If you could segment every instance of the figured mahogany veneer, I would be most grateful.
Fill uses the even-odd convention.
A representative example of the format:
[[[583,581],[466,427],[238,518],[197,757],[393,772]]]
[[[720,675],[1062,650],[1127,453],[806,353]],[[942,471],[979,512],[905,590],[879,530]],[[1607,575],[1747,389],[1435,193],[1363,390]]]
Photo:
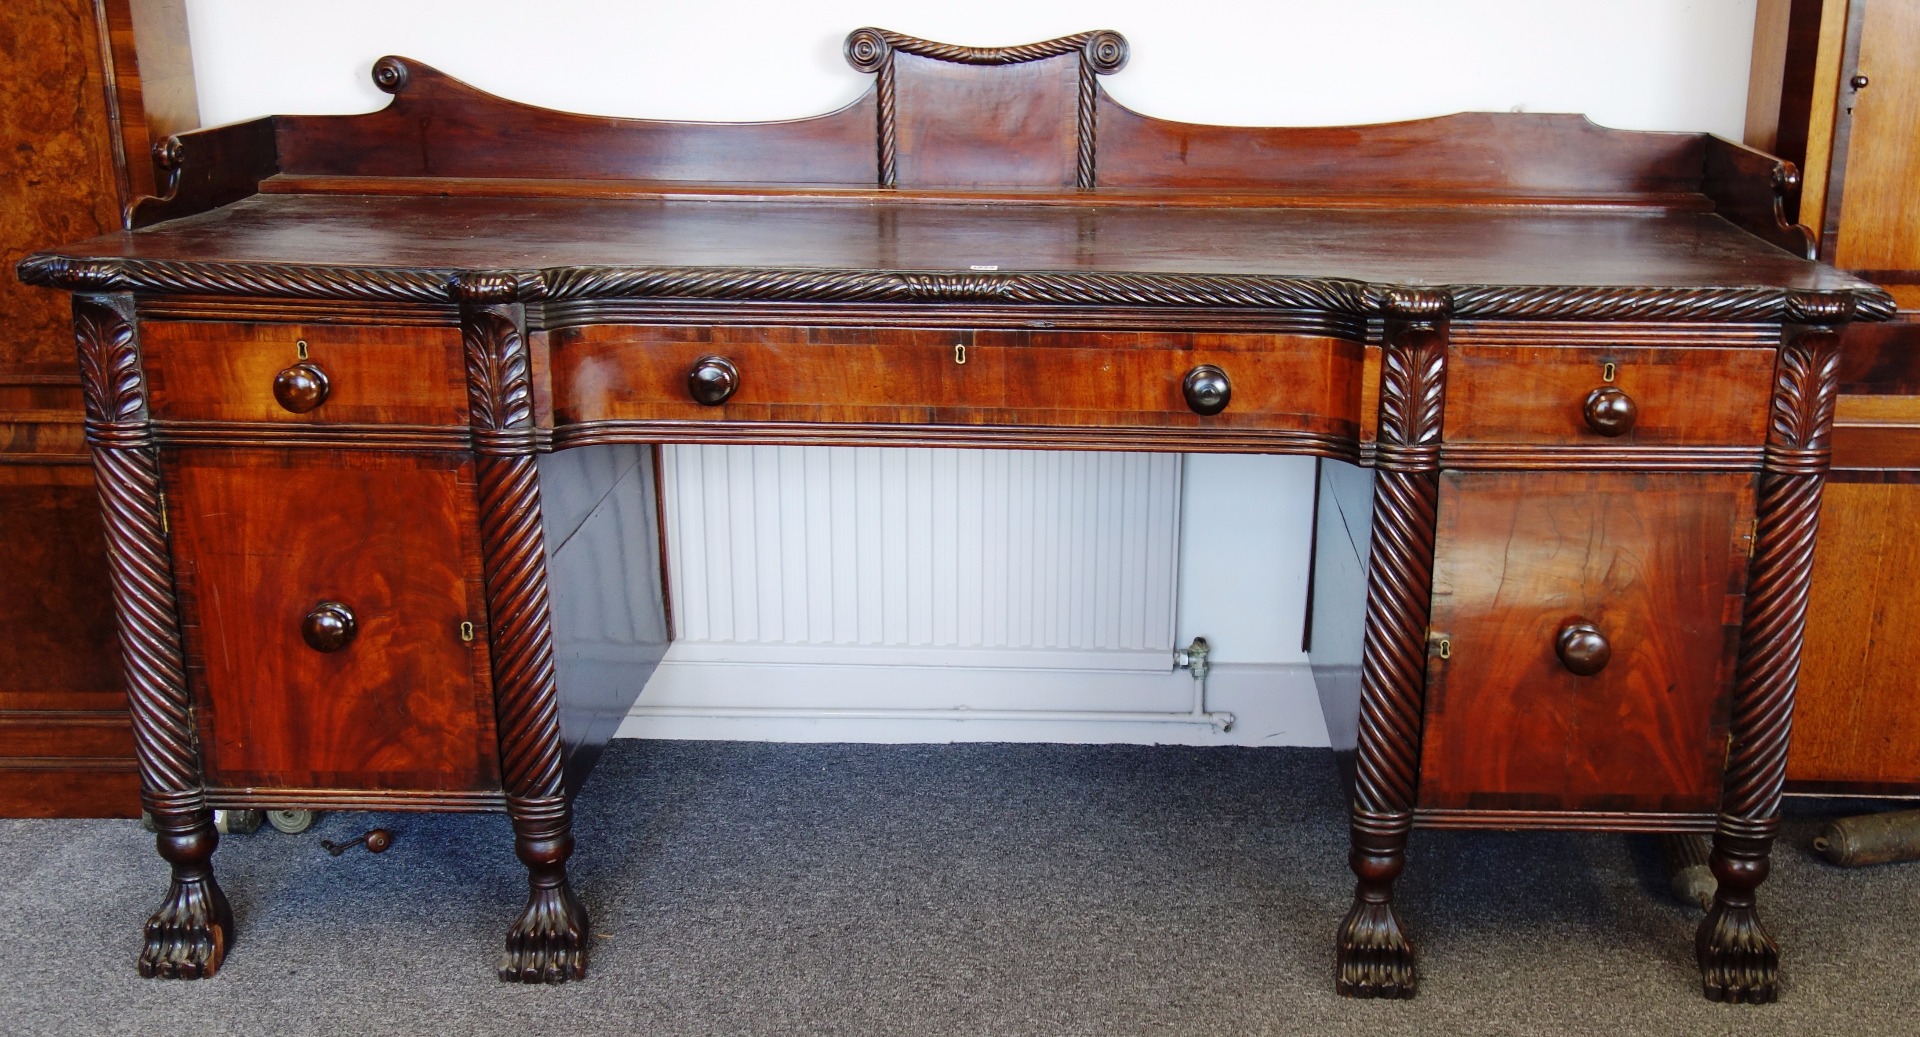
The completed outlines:
[[[455,455],[387,453],[357,458],[330,451],[269,452],[210,449],[174,452],[168,467],[169,508],[202,747],[209,783],[231,786],[449,790],[497,790],[499,780],[479,569],[472,462]],[[324,602],[342,602],[354,616],[354,633],[333,650],[317,650],[303,637],[308,615]],[[470,642],[461,637],[462,622],[480,631]]]
[[[865,28],[848,37],[847,58],[873,85],[847,108],[814,119],[743,125],[668,123],[549,113],[490,97],[411,60],[382,58],[373,78],[395,101],[368,116],[268,117],[169,141],[165,193],[134,208],[139,230],[28,257],[21,278],[76,293],[74,318],[145,781],[175,878],[141,959],[154,975],[210,975],[233,927],[211,869],[210,803],[507,809],[530,889],[496,966],[502,980],[553,983],[585,976],[594,933],[567,875],[574,793],[666,646],[650,444],[699,442],[949,445],[1298,453],[1323,457],[1312,649],[1331,736],[1352,755],[1352,903],[1336,934],[1336,990],[1362,998],[1412,996],[1416,955],[1393,902],[1411,828],[1423,825],[1714,831],[1719,897],[1695,937],[1704,993],[1720,1001],[1774,998],[1777,952],[1754,907],[1774,834],[1836,386],[1838,329],[1892,315],[1888,294],[1805,259],[1808,232],[1783,218],[1798,173],[1773,157],[1707,135],[1606,130],[1575,116],[1476,114],[1367,127],[1250,129],[1182,125],[1127,111],[1098,84],[1126,63],[1126,41],[1106,30],[1014,47],[963,47]]]
[[[457,328],[355,326],[315,324],[151,321],[142,326],[143,357],[155,418],[167,422],[293,422],[319,424],[350,423],[419,426],[464,426],[466,422],[464,362]],[[319,403],[294,411],[277,399],[274,385],[283,372],[305,363],[323,372],[325,388]]]
[[[608,324],[563,329],[550,334],[554,421],[564,427],[616,421],[670,440],[683,436],[675,424],[725,422],[808,425],[982,425],[1116,429],[1281,430],[1350,443],[1359,433],[1363,354],[1360,344],[1324,336],[1160,331],[1110,332],[835,327],[643,325]],[[1232,399],[1219,415],[1196,415],[1182,391],[1187,374],[1201,365],[1216,365],[1231,377]],[[707,406],[690,395],[687,378],[710,356],[722,357],[738,371],[738,388],[719,406]]]
[[[1448,473],[1441,481],[1431,624],[1434,639],[1448,642],[1447,658],[1429,653],[1418,804],[1423,813],[1496,810],[1711,815],[1718,805],[1727,720],[1723,690],[1731,679],[1750,548],[1753,482],[1749,475]],[[1590,622],[1608,642],[1611,656],[1588,677],[1572,672],[1556,650],[1564,626]]]
[[[1771,387],[1772,349],[1677,350],[1673,349],[1454,345],[1449,363],[1451,375],[1446,437],[1449,443],[1528,443],[1663,446],[1745,445],[1757,453],[1766,438],[1764,403]],[[1602,433],[1587,416],[1588,397],[1603,387],[1620,391],[1633,401],[1631,425],[1615,436]]]

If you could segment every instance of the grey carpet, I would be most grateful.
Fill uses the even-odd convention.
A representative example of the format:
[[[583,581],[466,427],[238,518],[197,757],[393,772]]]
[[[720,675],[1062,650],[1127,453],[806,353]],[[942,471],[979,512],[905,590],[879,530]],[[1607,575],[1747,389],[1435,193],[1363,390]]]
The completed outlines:
[[[165,884],[150,838],[130,821],[0,821],[0,1034],[632,1034],[1041,1035],[1206,1034],[1916,1034],[1920,967],[1920,866],[1842,872],[1809,856],[1812,817],[1790,818],[1762,906],[1787,955],[1783,1002],[1770,1006],[1716,1006],[1700,998],[1690,952],[1696,912],[1670,902],[1648,841],[1571,834],[1417,833],[1400,901],[1423,954],[1423,991],[1415,1002],[1353,1003],[1331,993],[1330,934],[1348,899],[1344,823],[1330,755],[1311,750],[1025,745],[898,746],[616,742],[580,802],[574,876],[601,932],[588,981],[554,988],[514,988],[491,977],[494,948],[525,888],[500,816],[329,815],[305,835],[228,836],[216,857],[241,935],[221,976],[195,984],[139,981],[132,968],[139,924]],[[329,858],[318,846],[378,823],[397,833],[390,852]]]

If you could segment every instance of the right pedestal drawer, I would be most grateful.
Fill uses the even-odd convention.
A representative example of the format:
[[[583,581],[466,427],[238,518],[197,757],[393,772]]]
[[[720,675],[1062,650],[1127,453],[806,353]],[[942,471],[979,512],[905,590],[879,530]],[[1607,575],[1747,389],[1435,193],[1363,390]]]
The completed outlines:
[[[1752,533],[1754,476],[1744,473],[1447,472],[1441,475],[1419,807],[1430,820],[1492,812],[1709,813],[1717,808],[1726,748],[1727,715]]]

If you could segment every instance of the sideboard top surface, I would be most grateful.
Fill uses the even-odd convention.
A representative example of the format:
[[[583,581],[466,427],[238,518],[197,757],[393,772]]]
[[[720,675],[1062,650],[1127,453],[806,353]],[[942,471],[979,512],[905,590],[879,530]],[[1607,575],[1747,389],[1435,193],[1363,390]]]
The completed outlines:
[[[1320,309],[1358,315],[1787,321],[1890,318],[1893,302],[1877,287],[1802,258],[1811,236],[1781,215],[1799,176],[1790,164],[1711,135],[1607,129],[1570,114],[1474,113],[1372,126],[1279,128],[1201,126],[1155,119],[1118,106],[1097,82],[1126,64],[1125,39],[1105,30],[1005,49],[960,47],[864,28],[848,36],[847,60],[875,82],[848,107],[806,120],[731,124],[607,118],[546,110],[495,97],[407,58],[381,58],[372,75],[394,101],[365,116],[272,116],[171,138],[158,151],[168,190],[133,207],[133,230],[29,256],[18,272],[31,283],[87,291],[433,301],[469,296],[481,280],[492,297],[1211,306]]]
[[[1627,210],[1216,208],[919,204],[913,201],[766,200],[646,201],[607,199],[461,198],[262,194],[195,216],[60,248],[51,253],[72,258],[202,262],[237,265],[302,263],[385,269],[457,270],[656,267],[947,272],[1035,271],[1337,278],[1410,285],[1773,287],[1822,291],[1866,289],[1865,282],[1774,248],[1712,213]]]

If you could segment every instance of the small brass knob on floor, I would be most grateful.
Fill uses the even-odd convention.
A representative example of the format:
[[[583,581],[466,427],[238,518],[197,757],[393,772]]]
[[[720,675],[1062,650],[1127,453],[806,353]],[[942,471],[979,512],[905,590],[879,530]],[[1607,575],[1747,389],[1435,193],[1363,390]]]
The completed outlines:
[[[1624,434],[1632,429],[1637,415],[1637,407],[1632,398],[1624,391],[1614,386],[1603,386],[1593,390],[1586,398],[1583,409],[1586,422],[1593,431],[1603,436],[1616,437]]]
[[[717,406],[726,402],[737,390],[739,383],[738,369],[728,359],[718,356],[707,356],[697,362],[688,377],[688,393],[695,401],[705,406]]]
[[[1594,623],[1583,618],[1575,618],[1567,622],[1558,632],[1555,642],[1556,652],[1567,670],[1579,676],[1591,676],[1600,672],[1610,661],[1611,653],[1610,642]]]
[[[1231,398],[1231,383],[1226,373],[1216,365],[1204,364],[1195,367],[1188,372],[1182,383],[1183,394],[1190,409],[1200,415],[1207,416],[1219,414],[1228,406]]]
[[[329,395],[330,385],[327,375],[318,365],[310,362],[300,362],[280,371],[275,377],[272,388],[275,399],[285,410],[298,414],[310,412],[325,402]]]
[[[321,601],[305,616],[301,628],[302,638],[308,646],[318,652],[331,653],[346,647],[355,637],[357,630],[356,618],[350,608],[341,603],[333,601]]]

